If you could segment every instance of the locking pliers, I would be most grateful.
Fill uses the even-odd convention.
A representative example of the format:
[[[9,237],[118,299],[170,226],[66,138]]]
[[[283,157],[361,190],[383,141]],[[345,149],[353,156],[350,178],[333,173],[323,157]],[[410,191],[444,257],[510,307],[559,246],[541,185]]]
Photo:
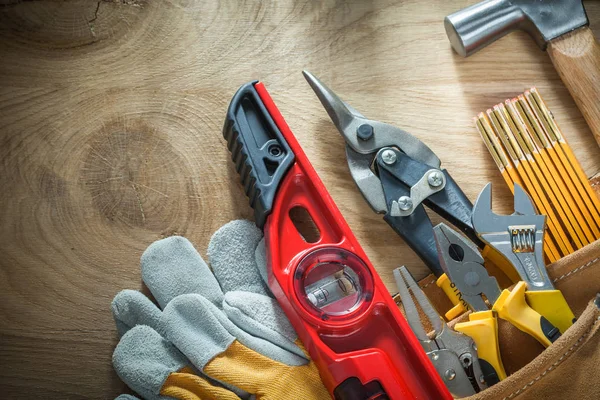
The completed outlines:
[[[451,330],[437,313],[406,267],[401,267],[394,270],[394,275],[405,312],[406,319],[442,379],[454,397],[463,397],[472,395],[488,387],[482,368],[474,340],[470,336]],[[433,339],[429,336],[422,325],[417,307],[410,293],[411,291],[434,330]]]

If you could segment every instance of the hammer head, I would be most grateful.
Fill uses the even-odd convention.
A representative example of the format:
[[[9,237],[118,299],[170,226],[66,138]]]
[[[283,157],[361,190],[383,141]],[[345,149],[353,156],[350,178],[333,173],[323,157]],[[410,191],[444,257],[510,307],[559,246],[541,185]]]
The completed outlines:
[[[549,41],[573,30],[588,24],[587,16],[581,0],[486,0],[445,17],[445,29],[452,46],[457,53],[464,57],[472,54],[510,32],[518,29],[522,29],[530,34],[543,51]]]

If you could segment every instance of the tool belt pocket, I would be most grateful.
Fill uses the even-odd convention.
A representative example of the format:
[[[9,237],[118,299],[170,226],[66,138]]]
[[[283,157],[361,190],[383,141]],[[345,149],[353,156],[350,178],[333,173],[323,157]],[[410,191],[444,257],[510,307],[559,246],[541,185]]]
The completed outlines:
[[[598,368],[600,364],[600,298],[596,298],[600,291],[600,239],[546,267],[556,289],[561,291],[578,320],[560,338],[546,349],[534,339],[502,319],[498,319],[498,334],[501,355],[508,378],[468,399],[546,399],[550,398],[571,399],[600,399],[600,382]],[[420,285],[439,311],[446,310],[452,306],[443,292],[436,284],[433,275],[421,280]],[[448,323],[452,328],[456,323],[468,321],[468,312]]]

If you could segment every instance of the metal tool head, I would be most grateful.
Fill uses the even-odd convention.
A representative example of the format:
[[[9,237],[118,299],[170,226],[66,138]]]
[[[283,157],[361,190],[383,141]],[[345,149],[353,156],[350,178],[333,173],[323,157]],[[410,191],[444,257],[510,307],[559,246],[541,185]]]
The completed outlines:
[[[450,329],[433,307],[406,267],[403,266],[394,270],[394,275],[405,312],[408,323],[427,353],[439,374],[446,384],[449,390],[454,396],[461,397],[468,396],[486,388],[486,386],[474,342],[470,337]],[[420,320],[419,313],[410,293],[411,291],[434,329],[434,335],[433,340],[428,336]]]
[[[546,217],[537,213],[534,205],[528,194],[517,184],[514,185],[514,208],[515,212],[511,215],[498,215],[492,211],[492,184],[488,183],[480,193],[474,205],[472,218],[474,228],[479,235],[491,232],[496,232],[500,230],[506,230],[508,226],[517,224],[526,225],[535,225],[536,231],[544,230]]]
[[[529,290],[552,290],[553,286],[546,271],[543,255],[543,245],[545,229],[546,216],[537,214],[534,206],[528,195],[518,184],[514,184],[514,206],[515,212],[511,215],[499,215],[494,213],[491,208],[491,182],[483,189],[474,205],[472,219],[474,229],[483,241],[498,251],[512,263],[522,280],[526,282]]]
[[[580,27],[589,24],[582,0],[486,0],[454,13],[446,17],[444,22],[447,35],[455,52],[464,57],[470,55],[512,31],[519,29],[523,30],[530,34],[541,49],[545,49],[549,41]]]
[[[374,158],[373,154],[363,154],[356,152],[346,143],[346,155],[350,173],[359,190],[372,209],[377,213],[386,213],[388,210],[384,192],[380,178],[375,174],[371,168]]]
[[[406,318],[413,331],[423,346],[426,352],[438,349],[437,344],[429,338],[422,324],[417,307],[410,293],[411,291],[428,319],[434,330],[436,336],[442,331],[444,323],[442,321],[441,317],[436,311],[414,279],[406,267],[404,266],[393,270],[394,276],[404,309]]]
[[[434,227],[434,235],[442,268],[461,293],[463,298],[474,311],[485,311],[489,309],[482,297],[483,294],[493,305],[500,295],[501,291],[496,279],[489,275],[484,265],[484,260],[477,247],[474,243],[445,224],[441,223]]]
[[[410,157],[427,164],[435,168],[439,168],[441,163],[438,157],[425,144],[415,137],[401,129],[381,122],[368,119],[344,102],[330,89],[308,71],[303,71],[304,76],[328,113],[333,122],[344,138],[347,144],[356,152],[363,154],[372,154],[385,147],[397,147]]]
[[[427,164],[435,168],[439,168],[441,163],[438,157],[422,142],[405,131],[391,125],[368,119],[342,100],[330,89],[308,71],[303,71],[304,76],[328,113],[335,126],[342,135],[346,143],[346,153],[350,172],[359,189],[373,210],[378,213],[386,213],[388,209],[380,179],[372,170],[373,161],[380,149],[387,147],[396,147],[412,158]]]

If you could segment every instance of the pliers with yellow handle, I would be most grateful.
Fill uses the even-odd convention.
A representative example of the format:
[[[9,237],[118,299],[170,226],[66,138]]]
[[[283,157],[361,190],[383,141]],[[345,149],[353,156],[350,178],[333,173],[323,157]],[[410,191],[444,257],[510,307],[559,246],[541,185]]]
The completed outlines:
[[[459,290],[473,312],[469,316],[469,321],[455,324],[454,329],[471,337],[476,344],[479,358],[486,381],[490,386],[507,377],[502,362],[499,348],[497,315],[533,337],[546,347],[560,336],[558,329],[553,326],[542,316],[531,308],[525,300],[524,285],[519,284],[512,290],[501,290],[495,278],[489,275],[484,265],[484,260],[474,243],[442,223],[434,227],[434,234],[442,267],[452,282]],[[482,296],[488,300],[488,305]]]
[[[546,216],[538,214],[529,196],[517,183],[514,187],[514,208],[515,212],[511,215],[496,215],[491,208],[491,182],[481,192],[474,206],[472,220],[474,228],[480,239],[503,256],[513,265],[521,280],[512,292],[523,292],[527,303],[563,334],[575,321],[575,317],[561,291],[555,289],[548,275],[543,256],[543,245],[545,230]],[[547,338],[552,341],[551,337]]]

